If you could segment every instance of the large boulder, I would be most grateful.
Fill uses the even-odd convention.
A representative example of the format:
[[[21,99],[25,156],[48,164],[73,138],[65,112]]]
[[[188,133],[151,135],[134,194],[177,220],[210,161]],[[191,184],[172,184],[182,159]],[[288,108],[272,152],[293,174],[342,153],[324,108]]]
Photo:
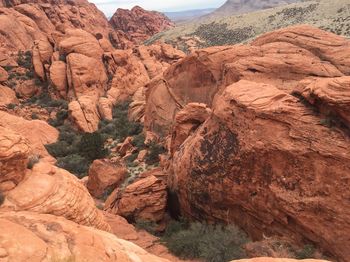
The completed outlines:
[[[87,187],[91,195],[97,198],[101,197],[107,189],[112,188],[112,190],[119,186],[123,181],[128,171],[125,166],[121,165],[116,165],[107,160],[95,160],[90,167],[88,175]]]
[[[346,51],[349,47],[349,41],[343,38],[309,26],[296,26],[262,36],[254,41],[251,45],[241,45],[226,47],[215,47],[199,50],[177,63],[169,67],[160,78],[155,78],[147,85],[145,115],[145,129],[163,135],[168,134],[171,125],[177,112],[183,108],[187,103],[193,102],[204,103],[211,107],[215,94],[229,85],[243,79],[261,83],[273,84],[279,89],[292,93],[300,81],[306,78],[317,77],[325,77],[332,78],[344,76],[350,69],[349,65],[350,61]],[[337,48],[332,47],[333,40]]]
[[[1,258],[7,261],[25,261],[29,260],[34,262],[45,261],[82,261],[93,262],[97,261],[124,262],[136,261],[149,262],[163,262],[170,261],[150,254],[141,248],[132,243],[118,238],[112,234],[89,227],[82,226],[61,217],[27,212],[0,212],[0,238],[7,241],[0,241]]]
[[[164,218],[167,199],[166,185],[164,181],[154,176],[149,176],[133,183],[125,188],[116,189],[108,198],[105,205],[105,210],[113,214],[121,215],[131,221],[137,220],[158,222]]]
[[[303,97],[310,103],[318,108],[324,114],[332,120],[336,120],[341,121],[350,128],[350,76],[343,76],[345,77],[323,79],[325,78],[309,79],[301,82],[296,88],[295,92]]]
[[[260,239],[264,236],[279,235],[286,235],[299,242],[305,239],[310,240],[342,261],[350,259],[348,236],[350,232],[347,222],[350,218],[349,213],[344,211],[350,209],[348,186],[350,170],[350,143],[346,133],[337,127],[331,128],[321,125],[322,116],[296,98],[272,85],[242,80],[225,88],[222,93],[215,98],[211,116],[191,135],[186,139],[179,149],[172,156],[169,184],[170,188],[177,193],[183,215],[202,220],[235,223],[244,228],[255,239]]]
[[[153,11],[147,11],[142,8],[138,6],[136,6],[130,10],[123,9],[119,8],[111,18],[110,23],[116,30],[120,30],[129,35],[134,42],[139,43],[143,41],[160,32],[170,28],[174,26],[174,25],[166,16],[161,13]]]
[[[74,29],[66,30],[64,37],[59,43],[58,46],[60,53],[60,55],[65,56],[69,55],[71,53],[76,53],[80,54],[100,60],[104,52],[95,36],[81,29]]]
[[[12,189],[22,181],[25,175],[27,167],[28,159],[29,155],[31,151],[27,141],[23,137],[4,127],[0,127],[0,191],[4,192]]]
[[[10,88],[9,87],[0,85],[0,107],[3,106],[5,106],[9,104],[16,104],[18,103],[18,99],[17,99],[15,91]]]
[[[102,61],[79,53],[72,53],[67,56],[67,76],[68,84],[69,88],[68,95],[70,99],[74,99],[78,98],[82,96],[91,96],[97,100],[103,93],[106,88],[107,81],[107,77],[105,71]]]
[[[65,62],[61,61],[54,61],[51,65],[49,71],[50,79],[53,85],[60,97],[65,98],[66,98],[68,89],[67,76],[67,67]]]
[[[48,153],[44,145],[54,143],[57,141],[59,133],[56,129],[45,122],[40,120],[35,120],[29,121],[17,116],[7,113],[3,111],[0,111],[0,126],[8,129],[22,136],[29,141],[29,145],[32,150],[36,155],[53,162],[54,160]],[[27,131],[30,130],[30,132]]]
[[[50,214],[58,216],[62,216],[79,224],[94,227],[103,230],[109,231],[110,227],[105,221],[104,217],[96,207],[94,202],[87,190],[79,181],[75,176],[65,170],[56,167],[44,161],[40,161],[39,163],[35,164],[32,170],[27,170],[25,177],[16,187],[5,193],[6,199],[0,209],[0,211],[5,211],[9,210],[18,211],[29,211],[44,214]]]
[[[68,105],[69,114],[70,118],[80,131],[92,133],[98,130],[98,126],[100,119],[100,117],[97,104],[93,97],[89,96],[83,96],[72,102]]]

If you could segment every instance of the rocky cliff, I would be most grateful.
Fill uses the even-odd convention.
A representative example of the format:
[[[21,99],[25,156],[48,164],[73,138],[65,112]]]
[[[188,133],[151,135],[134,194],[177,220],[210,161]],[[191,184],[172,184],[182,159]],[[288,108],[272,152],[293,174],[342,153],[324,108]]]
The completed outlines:
[[[138,6],[136,6],[130,10],[122,9],[118,9],[115,13],[110,20],[111,25],[116,29],[120,30],[129,35],[130,35],[134,42],[140,43],[146,40],[152,36],[167,29],[174,27],[173,22],[163,14],[158,12],[152,11],[147,11],[142,8]]]
[[[212,47],[199,50],[187,56],[181,51],[165,43],[144,46],[136,43],[168,25],[164,17],[150,17],[148,13],[136,7],[130,20],[131,30],[115,29],[94,5],[83,1],[1,1],[0,13],[0,229],[0,261],[54,261],[58,260],[93,261],[183,261],[170,254],[168,249],[163,245],[171,233],[194,234],[169,246],[174,253],[174,247],[186,244],[185,249],[206,243],[200,254],[186,256],[192,259],[205,258],[208,253],[218,261],[257,256],[323,258],[322,253],[337,261],[349,261],[349,200],[348,190],[350,167],[349,111],[350,43],[347,39],[306,25],[287,28],[265,34],[246,45]],[[162,242],[140,228],[163,234]],[[299,253],[294,251],[311,244],[316,248]],[[155,28],[139,24],[139,17],[152,24]],[[193,233],[216,233],[202,239]],[[171,216],[177,219],[182,216],[191,221],[172,221]],[[273,261],[269,257],[251,261]],[[251,241],[234,223],[250,235]]]
[[[347,261],[350,257],[347,237],[349,233],[349,197],[346,190],[350,172],[349,159],[350,155],[349,122],[349,55],[350,42],[344,38],[307,26],[296,26],[265,34],[248,45],[217,47],[199,50],[168,69],[161,78],[153,81],[146,96],[145,125],[147,129],[162,135],[170,134],[169,160],[165,166],[169,173],[168,184],[179,200],[181,214],[196,219],[214,222],[237,223],[248,231],[254,239],[282,235],[301,241],[311,241],[331,253],[340,261]]]

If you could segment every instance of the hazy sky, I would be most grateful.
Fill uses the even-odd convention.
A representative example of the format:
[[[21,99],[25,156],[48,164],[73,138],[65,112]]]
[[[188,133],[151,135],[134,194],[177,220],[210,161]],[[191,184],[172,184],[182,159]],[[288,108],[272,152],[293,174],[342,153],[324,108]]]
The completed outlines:
[[[91,2],[95,3],[100,10],[104,12],[107,16],[111,16],[117,8],[131,8],[136,5],[138,5],[144,8],[149,10],[166,11],[176,11],[194,9],[202,9],[214,7],[217,7],[223,4],[226,0],[88,0]]]

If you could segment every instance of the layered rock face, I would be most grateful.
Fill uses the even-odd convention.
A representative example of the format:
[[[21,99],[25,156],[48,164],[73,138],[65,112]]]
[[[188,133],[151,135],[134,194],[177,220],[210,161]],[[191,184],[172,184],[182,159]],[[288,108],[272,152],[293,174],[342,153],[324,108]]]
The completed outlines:
[[[7,261],[24,261],[29,260],[34,262],[39,261],[112,261],[128,262],[131,261],[156,262],[165,262],[170,260],[163,259],[150,254],[141,248],[127,241],[118,238],[112,234],[89,227],[79,225],[60,217],[24,212],[0,212],[0,225],[2,229],[0,233],[0,242],[1,258]]]
[[[215,95],[219,90],[242,79],[250,80],[261,83],[267,83],[275,85],[280,89],[289,92],[297,86],[298,82],[306,78],[316,77],[325,77],[330,78],[343,76],[348,74],[348,58],[349,42],[343,38],[309,26],[297,26],[267,34],[259,38],[250,45],[241,46],[213,47],[197,51],[170,68],[159,78],[155,79],[150,83],[146,93],[147,101],[145,111],[145,125],[148,130],[161,134],[169,133],[169,128],[173,122],[176,113],[188,103],[193,102],[205,103],[210,106]]]
[[[51,96],[68,100],[70,102],[69,109],[70,118],[76,125],[79,130],[86,132],[93,132],[97,130],[99,121],[105,118],[110,119],[113,104],[131,98],[136,91],[147,84],[151,78],[163,72],[169,65],[185,55],[168,45],[156,45],[148,47],[137,47],[134,51],[132,42],[128,40],[130,36],[112,27],[102,13],[93,5],[84,0],[75,2],[63,1],[37,1],[33,4],[29,1],[6,1],[2,3],[0,18],[0,39],[4,54],[4,59],[0,66],[10,66],[21,72],[22,66],[11,60],[19,52],[30,52],[35,75],[43,82],[48,82]],[[36,85],[34,80],[23,80],[17,82],[16,92],[23,98],[29,98],[43,91]],[[155,20],[144,20],[143,27],[153,31],[151,23],[158,21],[157,32],[164,29],[157,14]],[[5,91],[9,97],[4,103],[10,103],[15,102],[8,90],[1,88],[0,98]],[[4,70],[0,70],[0,83],[6,82],[9,74]],[[143,18],[136,7],[134,13]]]
[[[109,226],[104,220],[103,216],[97,209],[86,188],[80,183],[78,179],[68,172],[62,169],[56,167],[44,160],[37,159],[38,164],[32,163],[32,169],[28,169],[28,163],[31,161],[30,156],[35,154],[36,150],[31,148],[29,141],[19,134],[15,130],[1,127],[0,139],[1,143],[0,149],[1,153],[0,163],[1,169],[0,176],[0,188],[6,197],[5,202],[0,206],[0,211],[30,211],[39,213],[50,214],[61,216],[81,224],[94,227],[105,230],[110,230]]]
[[[167,198],[166,185],[164,181],[152,175],[141,179],[123,189],[116,189],[109,197],[106,202],[105,210],[111,213],[117,214],[127,218],[131,221],[137,221],[135,220],[159,222],[164,218]]]
[[[140,43],[146,40],[152,36],[160,32],[170,28],[174,26],[170,19],[161,13],[153,11],[147,11],[142,8],[138,6],[136,6],[130,10],[122,9],[118,9],[112,17],[110,21],[111,24],[115,29],[120,30],[129,35],[130,35],[132,40],[136,43]]]
[[[246,230],[255,239],[277,235],[285,235],[299,242],[310,241],[336,257],[340,261],[349,261],[349,211],[350,206],[348,190],[350,153],[348,95],[349,56],[345,55],[349,49],[350,42],[337,36],[306,26],[298,26],[265,35],[254,41],[251,45],[243,46],[210,48],[199,51],[171,67],[163,75],[147,92],[145,123],[148,130],[161,134],[172,131],[170,158],[166,166],[169,173],[168,185],[178,196],[182,214],[196,219],[214,222],[236,223]],[[185,105],[191,102],[206,103],[211,110],[195,104]],[[206,89],[206,97],[201,96]]]

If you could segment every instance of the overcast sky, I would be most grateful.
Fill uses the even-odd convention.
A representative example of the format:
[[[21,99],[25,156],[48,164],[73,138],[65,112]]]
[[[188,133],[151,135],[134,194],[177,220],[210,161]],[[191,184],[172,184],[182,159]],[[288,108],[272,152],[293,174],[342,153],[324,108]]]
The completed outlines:
[[[218,7],[223,4],[226,0],[88,0],[91,2],[95,3],[100,10],[104,12],[107,16],[111,16],[117,8],[127,8],[129,9],[136,5],[138,5],[144,8],[149,10],[166,11],[177,11],[193,9],[202,9],[214,7]]]

